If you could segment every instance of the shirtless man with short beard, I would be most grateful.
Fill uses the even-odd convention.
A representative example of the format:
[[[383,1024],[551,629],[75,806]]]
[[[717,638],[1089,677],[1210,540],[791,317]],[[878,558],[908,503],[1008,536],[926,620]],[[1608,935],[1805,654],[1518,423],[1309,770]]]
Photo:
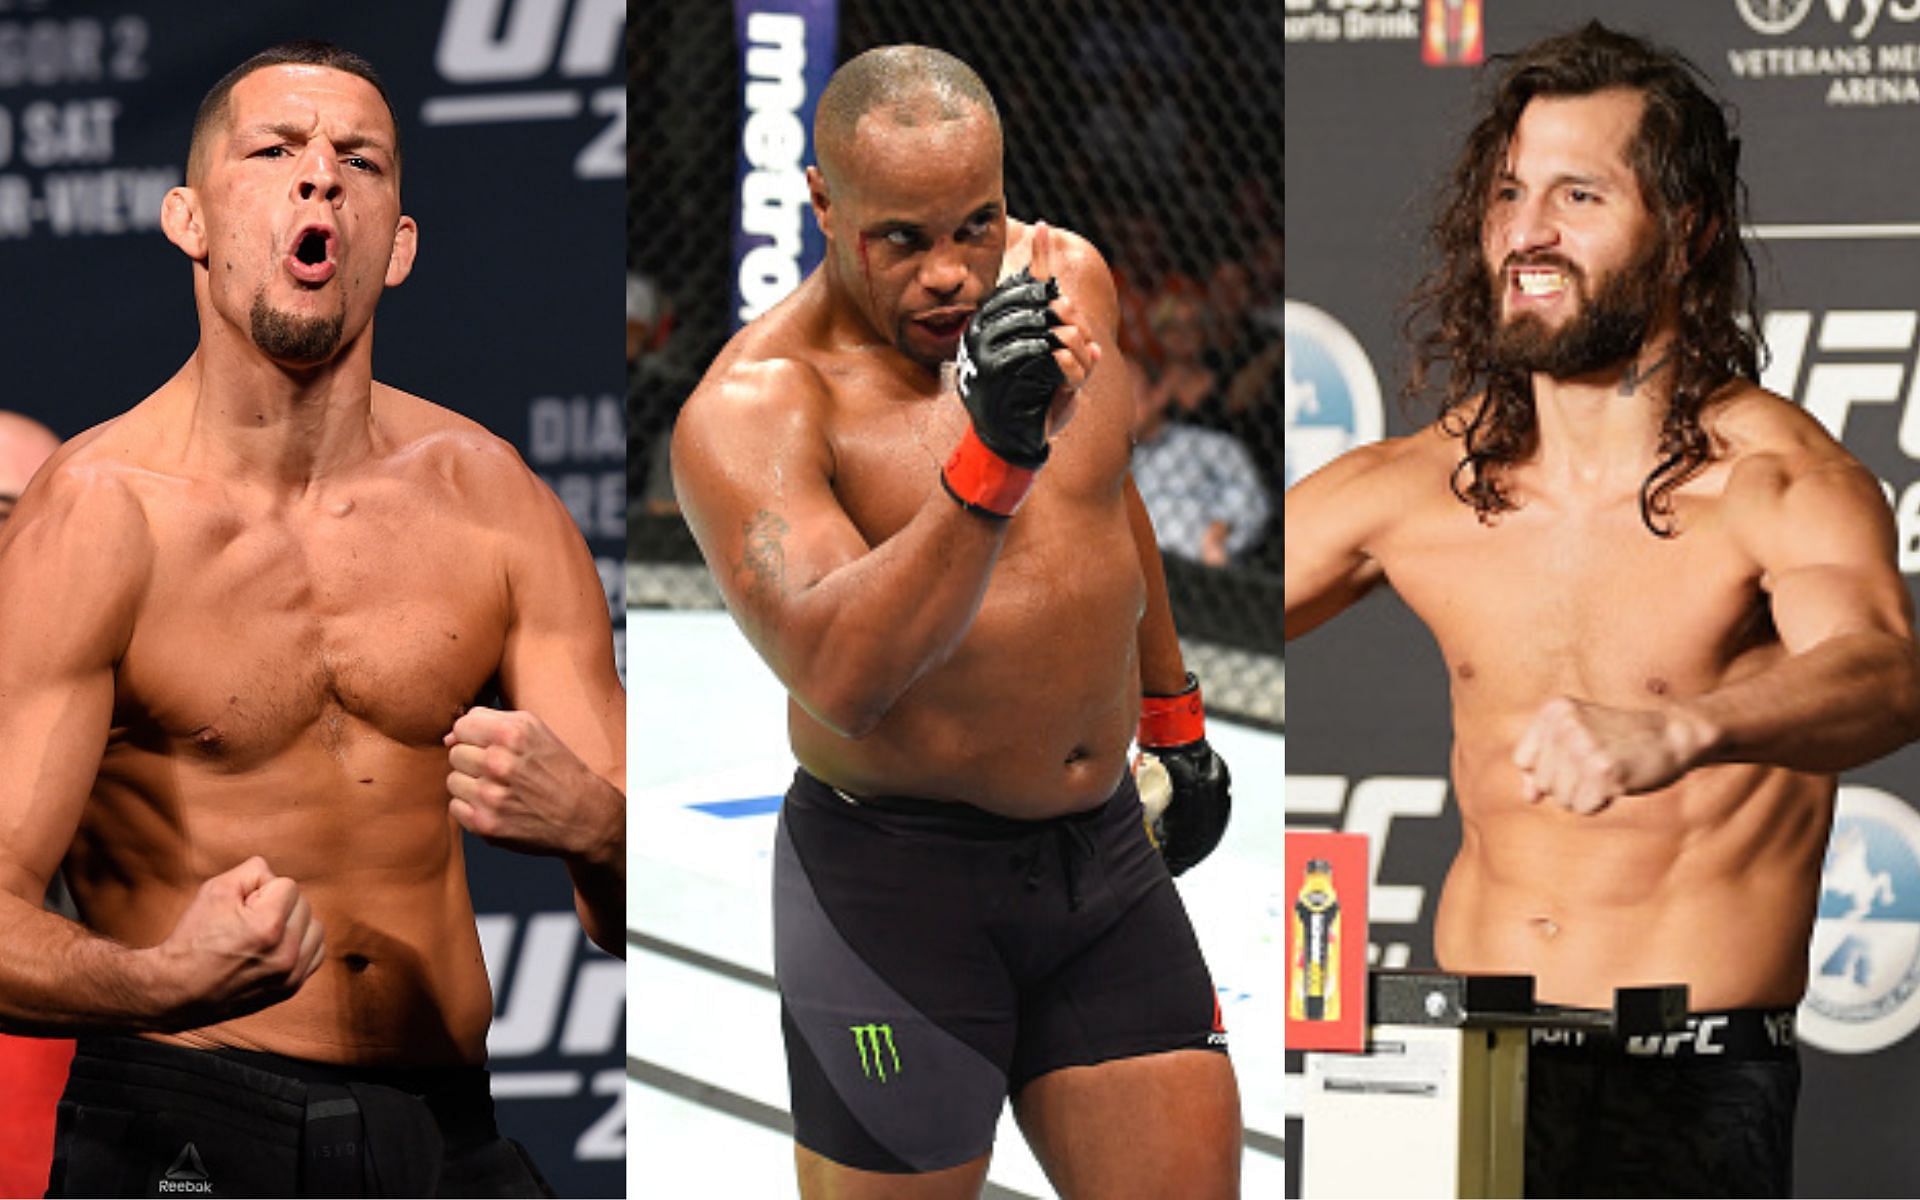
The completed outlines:
[[[1220,1199],[1238,1193],[1239,1105],[1209,976],[1169,876],[1211,851],[1225,825],[1226,773],[1202,737],[1199,696],[1180,659],[1151,528],[1127,473],[1132,402],[1114,340],[1117,300],[1105,263],[1082,238],[1006,217],[998,113],[978,76],[952,56],[918,47],[882,47],[843,64],[821,96],[809,184],[829,254],[794,294],[733,338],[681,414],[672,447],[677,493],[737,622],[788,689],[791,742],[801,768],[784,804],[775,852],[775,952],[804,1196],[885,1198],[977,1196],[1006,1097],[1054,1184],[1065,1196]],[[1126,760],[1135,730],[1172,774],[1173,801],[1151,845]]]
[[[1464,834],[1436,915],[1435,956],[1448,971],[1533,974],[1543,1001],[1605,1008],[1619,985],[1687,983],[1695,1015],[1692,1047],[1671,1063],[1632,1062],[1618,1044],[1535,1050],[1529,1085],[1528,1195],[1783,1195],[1791,1185],[1792,1111],[1798,1085],[1790,1016],[1801,997],[1837,772],[1887,753],[1920,733],[1920,669],[1888,509],[1875,480],[1799,408],[1758,388],[1755,343],[1735,317],[1751,301],[1751,269],[1740,246],[1733,149],[1720,108],[1678,56],[1592,26],[1522,51],[1507,62],[1436,229],[1443,260],[1424,295],[1439,329],[1423,345],[1453,368],[1447,407],[1434,427],[1348,453],[1286,495],[1286,634],[1301,636],[1386,582],[1432,630],[1451,674],[1454,782]]]
[[[463,869],[460,829],[566,864],[589,935],[617,949],[624,905],[623,710],[602,586],[569,514],[505,444],[466,418],[371,380],[373,313],[383,290],[407,278],[418,232],[400,208],[398,131],[377,78],[363,60],[322,43],[292,43],[251,58],[213,88],[197,117],[185,185],[165,197],[162,228],[191,262],[201,341],[181,371],[135,408],[69,442],[27,492],[0,540],[0,1026],[82,1038],[59,1117],[52,1194],[148,1194],[156,1186],[234,1195],[535,1194],[544,1185],[495,1128],[483,1062],[492,1002]],[[82,924],[39,910],[54,869],[63,866]],[[515,711],[469,707],[494,682]]]

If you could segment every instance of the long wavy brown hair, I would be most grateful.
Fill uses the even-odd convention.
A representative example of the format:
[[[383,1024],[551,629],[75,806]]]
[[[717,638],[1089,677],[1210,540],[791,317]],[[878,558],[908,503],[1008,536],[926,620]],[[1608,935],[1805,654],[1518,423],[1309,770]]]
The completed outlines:
[[[1678,53],[1594,23],[1493,61],[1501,66],[1429,228],[1432,264],[1407,301],[1405,329],[1414,354],[1406,395],[1417,398],[1443,367],[1446,381],[1440,416],[1442,430],[1462,437],[1464,456],[1453,474],[1452,489],[1485,522],[1516,507],[1503,482],[1505,471],[1536,449],[1537,425],[1530,375],[1497,362],[1492,352],[1497,318],[1492,278],[1481,244],[1487,205],[1521,114],[1536,96],[1584,96],[1609,88],[1634,88],[1646,101],[1628,156],[1644,200],[1658,222],[1660,245],[1685,254],[1677,298],[1671,399],[1660,430],[1657,465],[1641,486],[1642,521],[1658,536],[1673,536],[1673,492],[1710,462],[1715,450],[1701,418],[1708,399],[1734,376],[1758,381],[1761,349],[1754,304],[1755,266],[1741,238],[1746,192],[1737,175],[1739,145],[1722,104],[1710,94],[1700,70]]]

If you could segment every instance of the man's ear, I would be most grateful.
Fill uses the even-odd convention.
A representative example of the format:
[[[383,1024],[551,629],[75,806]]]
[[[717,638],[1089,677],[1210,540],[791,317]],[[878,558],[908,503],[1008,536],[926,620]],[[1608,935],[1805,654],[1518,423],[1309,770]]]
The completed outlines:
[[[418,235],[417,224],[413,218],[403,215],[399,221],[384,278],[385,287],[396,287],[410,275],[418,247]]]
[[[823,174],[817,166],[808,166],[805,173],[808,186],[810,202],[817,224],[823,236],[830,240],[834,237],[831,225],[831,198],[827,182]]]
[[[161,225],[166,237],[191,259],[197,262],[205,262],[208,254],[207,236],[197,193],[192,187],[177,186],[166,192],[161,205]]]

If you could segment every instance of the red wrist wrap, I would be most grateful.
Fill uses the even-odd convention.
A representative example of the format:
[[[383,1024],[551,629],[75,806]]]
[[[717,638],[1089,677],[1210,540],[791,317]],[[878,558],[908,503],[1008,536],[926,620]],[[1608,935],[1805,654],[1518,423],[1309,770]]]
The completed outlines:
[[[1204,714],[1201,692],[1197,680],[1189,673],[1189,687],[1176,696],[1147,695],[1143,697],[1137,736],[1138,743],[1144,747],[1168,747],[1190,744],[1204,738]]]
[[[1033,483],[1037,471],[1012,465],[988,448],[969,426],[942,471],[942,481],[950,495],[970,511],[1001,518],[1012,517]]]

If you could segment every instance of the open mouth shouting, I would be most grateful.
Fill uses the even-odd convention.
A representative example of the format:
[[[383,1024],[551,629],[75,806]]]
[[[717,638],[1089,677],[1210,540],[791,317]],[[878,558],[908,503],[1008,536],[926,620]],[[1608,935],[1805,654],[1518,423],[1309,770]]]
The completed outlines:
[[[332,228],[317,224],[302,227],[293,238],[285,260],[288,272],[303,285],[317,287],[329,281],[336,272],[335,252],[337,236]]]

